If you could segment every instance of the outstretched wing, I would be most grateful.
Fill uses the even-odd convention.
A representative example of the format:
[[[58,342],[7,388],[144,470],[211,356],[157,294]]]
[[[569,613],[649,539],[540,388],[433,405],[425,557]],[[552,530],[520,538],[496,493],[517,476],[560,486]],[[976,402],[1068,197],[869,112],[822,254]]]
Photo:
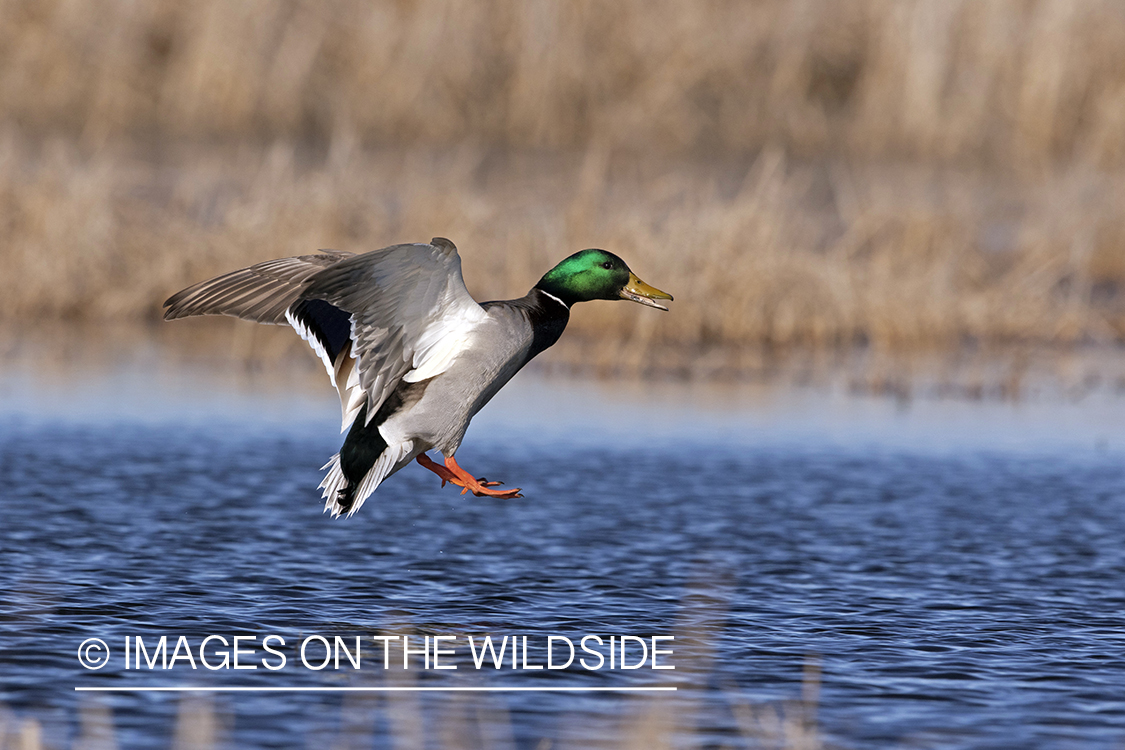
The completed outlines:
[[[294,257],[267,261],[196,284],[173,295],[164,304],[164,320],[170,320],[199,315],[227,315],[267,324],[288,324],[287,313],[290,307],[300,299],[310,280],[317,273],[355,254],[331,250],[321,250],[319,254]]]
[[[314,275],[301,296],[305,299],[322,300],[351,315],[351,353],[357,359],[352,382],[340,394],[346,412],[357,387],[366,395],[368,422],[400,381],[417,382],[442,373],[469,344],[472,331],[487,314],[469,294],[462,278],[460,258],[452,241],[436,237],[430,244],[398,245],[347,258]]]
[[[291,325],[318,353],[339,392],[343,414],[342,429],[346,429],[366,401],[369,421],[393,389],[403,380],[414,383],[442,373],[468,344],[470,332],[486,314],[466,290],[455,245],[445,238],[436,238],[429,244],[397,245],[361,254],[324,250],[320,254],[266,261],[189,287],[166,300],[165,320],[198,315],[228,315],[262,323]]]

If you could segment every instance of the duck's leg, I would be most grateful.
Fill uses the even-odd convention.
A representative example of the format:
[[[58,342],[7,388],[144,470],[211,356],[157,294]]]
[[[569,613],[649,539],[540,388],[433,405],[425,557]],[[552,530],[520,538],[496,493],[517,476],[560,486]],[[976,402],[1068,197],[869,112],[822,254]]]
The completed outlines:
[[[489,489],[502,483],[498,482],[490,482],[482,478],[478,480],[459,466],[453,457],[446,457],[444,467],[429,459],[425,454],[420,454],[416,459],[419,464],[433,472],[442,479],[442,487],[447,482],[463,487],[462,494],[471,490],[475,496],[488,496],[508,499],[522,497],[519,488],[504,490]]]
[[[489,488],[503,483],[499,482],[489,482],[482,478],[478,480],[459,466],[453,456],[445,457],[445,467],[453,474],[456,479],[455,483],[465,488],[462,492],[471,491],[477,496],[487,496],[501,498],[515,498],[522,497],[519,487],[507,490],[494,490]]]
[[[417,455],[416,460],[420,465],[434,473],[442,480],[442,488],[448,481],[459,486],[464,486],[455,476],[454,474],[443,466],[433,461],[424,453]]]

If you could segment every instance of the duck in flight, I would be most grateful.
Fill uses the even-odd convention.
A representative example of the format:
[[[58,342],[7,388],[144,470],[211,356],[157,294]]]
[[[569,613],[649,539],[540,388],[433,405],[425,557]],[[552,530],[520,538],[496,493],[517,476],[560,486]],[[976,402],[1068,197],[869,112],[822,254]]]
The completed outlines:
[[[326,509],[334,516],[354,514],[383,480],[415,460],[442,479],[478,496],[520,498],[519,489],[495,490],[500,483],[477,479],[454,460],[471,419],[524,365],[559,339],[568,321],[571,306],[582,301],[625,299],[666,311],[656,300],[672,300],[672,296],[642,282],[617,255],[598,249],[583,250],[568,257],[546,273],[526,295],[518,299],[477,303],[465,288],[457,248],[446,238],[435,238],[428,244],[401,244],[361,254],[324,250],[316,254],[267,261],[188,287],[165,301],[165,321],[200,315],[227,315],[262,323],[291,325],[320,356],[339,394],[342,408],[342,430],[349,431],[341,449],[323,468],[329,470],[321,484]],[[445,461],[440,465],[425,454],[432,449],[441,452]]]

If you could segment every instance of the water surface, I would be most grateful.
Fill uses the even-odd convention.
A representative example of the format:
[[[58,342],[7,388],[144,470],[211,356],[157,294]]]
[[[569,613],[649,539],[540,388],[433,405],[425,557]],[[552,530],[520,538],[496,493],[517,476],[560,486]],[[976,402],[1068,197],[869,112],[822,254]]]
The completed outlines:
[[[1027,405],[861,401],[825,394],[675,387],[628,389],[521,378],[476,420],[457,458],[472,471],[523,486],[526,498],[513,501],[463,497],[417,466],[390,478],[353,519],[334,520],[320,513],[318,467],[338,448],[334,405],[327,397],[212,389],[176,389],[119,379],[76,387],[81,403],[69,404],[55,391],[9,380],[0,397],[0,600],[0,700],[16,717],[41,720],[48,742],[65,747],[79,734],[79,707],[95,704],[75,686],[427,686],[678,687],[676,694],[552,693],[342,695],[337,693],[221,694],[209,704],[223,736],[237,747],[323,746],[326,735],[344,746],[516,746],[617,744],[647,726],[686,746],[749,745],[773,713],[814,719],[821,740],[830,747],[1120,747],[1125,738],[1125,439],[1120,402]],[[529,636],[532,665],[546,636],[674,636],[673,670],[474,669],[463,638]],[[124,637],[187,636],[193,647],[210,634],[285,638],[288,663],[282,670],[123,669]],[[181,696],[122,691],[101,696],[121,747],[170,747]],[[456,670],[385,669],[371,635],[457,636]],[[365,639],[362,668],[305,669],[297,649],[307,635]],[[107,668],[86,671],[75,658],[79,643],[96,636],[115,652]],[[819,690],[815,707],[794,702]]]

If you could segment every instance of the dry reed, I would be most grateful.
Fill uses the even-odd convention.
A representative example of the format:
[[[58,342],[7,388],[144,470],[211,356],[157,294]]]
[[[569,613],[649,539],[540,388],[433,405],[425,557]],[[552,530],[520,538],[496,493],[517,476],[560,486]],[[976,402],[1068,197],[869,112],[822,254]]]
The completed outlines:
[[[799,697],[775,703],[751,703],[736,684],[727,684],[720,690],[706,688],[709,674],[695,674],[680,686],[692,695],[603,696],[603,700],[613,701],[614,711],[600,711],[590,716],[559,712],[552,737],[540,737],[537,748],[618,748],[624,750],[665,750],[692,745],[715,736],[716,709],[723,715],[725,747],[782,750],[821,750],[827,746],[818,719],[821,677],[819,660],[811,656],[806,663]],[[347,748],[370,747],[378,741],[405,747],[433,747],[461,750],[516,747],[515,735],[527,717],[512,714],[503,695],[451,693],[424,701],[415,693],[346,693],[335,716],[327,705],[321,708],[321,721],[310,720],[304,743],[291,736],[291,746]],[[218,747],[231,747],[236,714],[232,700],[206,693],[185,693],[177,697],[178,708],[170,745],[173,750],[213,750]],[[42,720],[34,715],[19,716],[0,703],[0,750],[37,750],[64,746],[59,740],[70,733],[63,711]],[[78,727],[69,746],[73,750],[116,750],[119,746],[114,711],[99,695],[82,699],[77,710]],[[389,672],[383,683],[398,686],[416,684],[406,674]]]
[[[452,695],[425,707],[408,694],[347,696],[342,703],[334,730],[324,731],[332,719],[310,728],[304,742],[291,736],[291,746],[346,748],[371,747],[376,740],[404,747],[429,747],[463,750],[517,747],[514,736],[520,717],[512,717],[501,697]],[[562,714],[557,725],[573,737],[541,738],[536,748],[604,748],[670,750],[714,736],[696,725],[695,717],[678,714],[670,722],[665,714],[670,702],[659,698],[622,703],[618,722]],[[817,723],[816,689],[820,683],[813,683],[805,682],[804,691],[815,695],[778,704],[751,704],[733,687],[712,697],[714,701],[729,702],[736,722],[723,747],[771,750],[822,750],[826,745]],[[210,750],[234,746],[230,740],[232,712],[206,694],[181,695],[171,745],[172,750]],[[18,717],[0,704],[0,750],[43,750],[65,746],[45,739],[43,734],[66,735],[67,727],[56,722],[44,723],[33,716]],[[78,710],[79,730],[69,746],[72,750],[116,750],[120,747],[112,709],[104,701],[86,700]]]
[[[752,153],[770,145],[802,157],[827,153],[1027,166],[1077,158],[1100,164],[1120,164],[1125,156],[1125,12],[1116,0],[775,0],[686,3],[667,0],[585,0],[570,3],[457,0],[290,2],[267,0],[173,2],[6,0],[0,6],[0,116],[30,129],[79,135],[93,144],[117,136],[319,138],[345,131],[374,144],[458,144],[467,139],[481,146],[583,148],[590,143],[645,152]]]
[[[185,284],[255,261],[329,246],[357,250],[445,235],[461,247],[469,288],[482,299],[520,295],[556,260],[584,246],[618,251],[648,281],[677,295],[672,314],[594,304],[575,311],[571,359],[637,370],[658,360],[699,361],[718,349],[733,353],[733,368],[753,366],[756,347],[829,349],[863,343],[878,351],[952,350],[968,342],[1057,346],[1125,341],[1125,173],[1114,171],[1125,152],[1125,14],[1111,0],[970,3],[921,0],[773,0],[755,3],[584,2],[564,4],[421,0],[411,3],[72,3],[5,0],[0,18],[0,320],[140,321],[158,319],[160,301]]]
[[[308,155],[285,141],[265,150],[246,147],[165,153],[156,161],[104,150],[85,157],[65,139],[29,144],[10,133],[0,140],[0,233],[5,273],[0,278],[0,316],[8,320],[156,320],[163,298],[188,283],[260,260],[330,247],[360,251],[395,242],[449,236],[461,247],[467,284],[480,299],[521,295],[557,260],[582,247],[603,246],[624,256],[643,278],[677,295],[671,315],[618,305],[586,305],[575,310],[573,329],[595,343],[586,357],[639,357],[666,345],[698,351],[711,347],[871,345],[882,350],[956,346],[966,340],[1042,344],[1120,341],[1125,333],[1124,177],[1078,168],[1034,183],[924,168],[914,170],[797,162],[769,149],[753,160],[720,165],[631,159],[595,149],[576,155],[500,155],[481,149],[363,151],[338,141],[325,153]]]

